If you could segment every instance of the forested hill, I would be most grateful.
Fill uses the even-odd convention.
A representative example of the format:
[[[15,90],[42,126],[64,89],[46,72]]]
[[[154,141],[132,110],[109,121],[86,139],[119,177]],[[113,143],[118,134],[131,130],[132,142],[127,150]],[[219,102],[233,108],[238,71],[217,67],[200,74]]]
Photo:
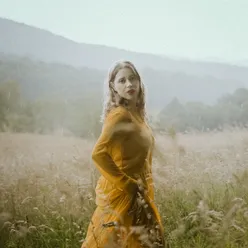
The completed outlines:
[[[221,79],[229,79],[242,82],[246,82],[248,77],[248,68],[216,63],[207,63],[194,61],[180,60],[174,60],[164,56],[154,55],[127,51],[122,49],[118,49],[110,47],[90,44],[78,43],[44,30],[6,19],[0,18],[0,31],[1,35],[0,44],[0,52],[4,52],[4,53],[30,57],[46,62],[56,62],[70,65],[78,67],[85,67],[106,70],[115,61],[121,59],[128,59],[134,62],[140,68],[152,68],[158,70],[165,70],[171,72],[179,72],[199,76],[201,77],[207,75]]]
[[[221,125],[237,123],[247,124],[247,102],[248,68],[224,64],[174,60],[161,56],[131,52],[110,47],[85,44],[80,44],[44,30],[0,18],[0,31],[3,35],[0,40],[0,130],[22,131],[48,133],[61,128],[68,130],[77,135],[86,135],[94,129],[99,130],[99,116],[101,111],[104,82],[109,66],[115,61],[121,59],[129,59],[137,65],[146,86],[147,106],[150,114],[158,117],[160,128],[172,124],[182,131],[191,128],[201,129],[208,128],[213,129]],[[230,94],[226,98],[222,98],[225,94]]]
[[[26,58],[19,57],[0,54],[0,84],[9,81],[14,81],[20,84],[22,94],[29,99],[34,99],[55,96],[70,98],[87,97],[91,95],[97,98],[102,98],[104,86],[104,80],[106,79],[107,71],[103,70],[92,69],[84,67],[77,68],[72,66],[55,63],[47,63]],[[201,101],[204,103],[212,104],[221,96],[227,93],[231,93],[236,89],[241,87],[248,86],[248,80],[246,84],[237,80],[231,79],[226,80],[222,79],[218,79],[210,76],[199,77],[179,72],[160,71],[149,68],[142,70],[142,75],[147,91],[147,105],[150,110],[158,112],[176,96],[181,102],[194,101]]]

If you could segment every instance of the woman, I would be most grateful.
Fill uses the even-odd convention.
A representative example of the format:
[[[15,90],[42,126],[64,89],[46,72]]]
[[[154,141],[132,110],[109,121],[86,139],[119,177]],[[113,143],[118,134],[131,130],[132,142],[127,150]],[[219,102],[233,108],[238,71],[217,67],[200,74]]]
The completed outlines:
[[[104,125],[100,136],[92,152],[92,158],[101,175],[96,186],[96,201],[97,207],[90,222],[85,240],[81,248],[91,248],[120,247],[130,248],[153,247],[164,247],[163,229],[160,216],[154,202],[154,194],[152,174],[152,154],[154,143],[154,138],[150,128],[146,122],[145,110],[144,87],[139,74],[133,64],[129,61],[117,62],[109,73],[108,83],[109,97],[104,109],[103,116]]]

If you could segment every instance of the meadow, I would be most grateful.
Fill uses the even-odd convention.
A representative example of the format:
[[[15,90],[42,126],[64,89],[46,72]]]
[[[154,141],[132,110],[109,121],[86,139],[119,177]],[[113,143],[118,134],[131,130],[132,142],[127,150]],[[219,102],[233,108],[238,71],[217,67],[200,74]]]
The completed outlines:
[[[156,202],[162,217],[165,229],[165,236],[168,247],[177,248],[201,248],[205,247],[218,248],[242,248],[248,247],[248,131],[244,129],[228,129],[222,132],[177,134],[173,133],[156,135],[156,148],[154,152],[153,167],[153,174],[156,191]],[[94,140],[84,140],[79,138],[47,135],[0,133],[0,248],[79,248],[85,236],[88,224],[95,207],[95,201],[94,188],[99,175],[92,162],[90,156]]]

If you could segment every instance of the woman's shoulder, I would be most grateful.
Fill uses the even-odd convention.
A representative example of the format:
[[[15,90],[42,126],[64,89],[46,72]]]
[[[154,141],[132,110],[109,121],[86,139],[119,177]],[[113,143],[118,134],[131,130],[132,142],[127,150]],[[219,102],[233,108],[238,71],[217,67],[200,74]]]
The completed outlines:
[[[131,117],[129,112],[125,107],[121,106],[118,106],[116,107],[111,110],[110,111],[107,116],[106,120],[107,122],[110,121],[118,122],[127,121],[131,120]]]
[[[123,133],[128,134],[126,133],[134,130],[134,126],[129,112],[125,107],[119,106],[117,107],[116,107],[109,112],[105,120],[104,124],[105,130],[108,130],[109,134],[113,135],[114,134],[119,134]],[[110,131],[109,132],[109,127],[112,130]]]

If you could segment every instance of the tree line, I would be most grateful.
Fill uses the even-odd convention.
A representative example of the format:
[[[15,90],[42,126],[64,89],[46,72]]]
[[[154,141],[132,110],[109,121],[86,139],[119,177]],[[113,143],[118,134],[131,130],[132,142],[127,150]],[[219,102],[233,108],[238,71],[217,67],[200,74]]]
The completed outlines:
[[[231,94],[227,94],[220,97],[215,104],[209,105],[205,104],[201,102],[191,102],[181,103],[179,99],[175,98],[168,104],[164,108],[159,114],[156,124],[157,128],[164,129],[172,127],[179,131],[185,131],[196,130],[200,131],[217,130],[223,130],[226,126],[233,127],[247,127],[248,121],[248,88],[238,88]]]
[[[97,94],[89,94],[80,98],[66,98],[63,96],[56,96],[33,99],[26,99],[21,92],[20,84],[14,81],[9,81],[0,84],[0,130],[3,132],[7,131],[14,132],[24,132],[44,134],[62,133],[64,135],[72,135],[82,137],[97,137],[101,129],[100,117],[102,109],[102,101]],[[209,105],[199,102],[188,102],[183,104],[176,97],[166,105],[156,118],[150,118],[150,123],[155,130],[165,131],[172,127],[177,131],[183,132],[193,130],[204,131],[217,129],[221,130],[226,126],[239,126],[246,127],[248,123],[248,89],[244,88],[240,88],[231,94],[225,95],[219,98],[215,104]]]
[[[89,94],[88,96],[74,99],[71,98],[67,99],[63,96],[43,97],[45,98],[29,99],[25,98],[21,93],[20,84],[14,81],[10,81],[0,84],[0,131],[5,132],[5,131],[16,132],[26,132],[44,134],[62,133],[64,135],[73,135],[83,137],[91,137],[100,133],[101,125],[99,121],[101,111],[101,104],[98,97]]]

